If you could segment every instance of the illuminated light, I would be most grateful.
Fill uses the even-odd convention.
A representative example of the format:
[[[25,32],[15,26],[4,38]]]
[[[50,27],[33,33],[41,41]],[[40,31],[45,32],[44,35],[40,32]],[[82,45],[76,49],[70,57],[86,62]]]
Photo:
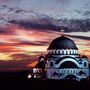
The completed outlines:
[[[34,74],[36,70],[36,69],[34,67],[33,72]]]
[[[38,76],[34,75],[34,79],[35,78]]]
[[[35,67],[33,70],[33,73],[36,73],[37,71],[37,69]]]
[[[42,70],[38,68],[34,68],[33,71],[33,73],[38,73],[42,72]]]
[[[32,77],[30,73],[28,76],[28,80],[29,79]]]

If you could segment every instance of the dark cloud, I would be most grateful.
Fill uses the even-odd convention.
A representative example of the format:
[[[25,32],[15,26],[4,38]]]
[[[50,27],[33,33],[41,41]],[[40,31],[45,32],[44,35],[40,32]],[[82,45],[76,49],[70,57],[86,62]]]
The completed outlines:
[[[28,22],[18,21],[12,20],[14,21],[10,21],[10,23],[17,24],[25,28],[29,29],[30,28],[43,30],[55,30],[56,32],[57,28],[55,25],[54,25],[50,23],[45,24],[41,24],[33,22]]]
[[[5,35],[10,35],[14,34],[14,30],[12,28],[6,27],[4,28],[0,28],[0,34]]]
[[[32,22],[28,21],[30,22],[26,21],[17,21],[13,20],[8,22],[18,25],[21,25],[19,26],[23,27],[27,30],[29,29],[33,29],[37,31],[38,29],[40,31],[41,30],[46,32],[51,31],[55,31],[60,32],[61,29],[64,29],[66,33],[67,31],[68,33],[68,27],[66,27],[63,25],[64,26],[60,26],[54,25],[51,21],[50,23],[46,22],[47,23],[39,22],[41,23],[33,21]]]
[[[84,16],[87,18],[89,18],[90,16],[90,11],[85,11],[83,15]]]
[[[21,42],[17,44],[24,45],[31,45],[40,46],[44,46],[49,44],[48,41],[37,41],[33,42],[27,41],[19,41]]]
[[[8,32],[4,29],[0,28],[0,34],[7,34]]]
[[[27,12],[24,10],[19,9],[20,10],[16,10],[15,13],[16,13]]]
[[[23,68],[27,67],[28,64],[33,62],[31,61],[33,60],[27,59],[29,60],[22,60],[18,61],[16,60],[6,61],[0,60],[0,69],[3,68]]]
[[[86,20],[88,19],[82,20],[76,20],[78,19],[74,20],[76,19],[66,20],[68,19],[64,20],[54,20],[50,18],[46,19],[44,19],[36,20],[32,21],[34,20],[30,21],[31,20],[27,21],[17,21],[15,20],[9,21],[10,23],[18,25],[25,28],[26,30],[31,29],[37,30],[48,31],[57,31],[58,32],[59,30],[59,33],[61,29],[64,29],[66,33],[67,32],[80,32],[78,31],[82,32],[86,31],[90,31],[90,19]]]
[[[90,18],[90,10],[83,11],[85,10],[79,10],[75,9],[74,11],[78,14],[82,15],[83,16],[88,19]]]
[[[0,34],[6,34],[11,33],[9,31],[4,28],[0,28]]]
[[[14,54],[10,56],[15,60],[16,59],[17,61],[18,57],[20,59],[30,59],[32,57],[30,55],[24,54]]]
[[[67,36],[74,38],[86,40],[90,40],[90,37],[84,36],[72,35],[67,35],[66,33],[66,37]]]

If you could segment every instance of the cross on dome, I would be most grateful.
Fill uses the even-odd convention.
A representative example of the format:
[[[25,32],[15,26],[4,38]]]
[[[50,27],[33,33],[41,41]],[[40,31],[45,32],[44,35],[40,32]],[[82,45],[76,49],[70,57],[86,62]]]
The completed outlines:
[[[65,30],[63,28],[59,31],[61,31],[61,34],[62,36]]]

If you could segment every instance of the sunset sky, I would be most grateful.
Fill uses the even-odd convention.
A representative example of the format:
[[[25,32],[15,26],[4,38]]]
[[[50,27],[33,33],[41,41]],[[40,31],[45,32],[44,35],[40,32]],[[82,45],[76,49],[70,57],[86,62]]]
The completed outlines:
[[[4,68],[8,67],[27,67],[27,66],[36,64],[37,58],[38,56],[47,52],[48,45],[49,45],[51,41],[57,37],[59,37],[61,34],[60,30],[57,30],[52,27],[48,26],[52,24],[57,27],[56,20],[59,19],[67,18],[68,19],[82,19],[80,20],[86,19],[90,19],[90,0],[0,0],[0,66]],[[74,31],[68,32],[64,32],[68,37],[75,41],[76,44],[79,49],[79,53],[82,55],[87,55],[90,61],[90,30],[86,32],[81,31],[79,32],[72,32]],[[14,64],[12,65],[10,66],[10,64]],[[37,25],[39,24],[40,26]],[[2,63],[3,61],[3,65]]]

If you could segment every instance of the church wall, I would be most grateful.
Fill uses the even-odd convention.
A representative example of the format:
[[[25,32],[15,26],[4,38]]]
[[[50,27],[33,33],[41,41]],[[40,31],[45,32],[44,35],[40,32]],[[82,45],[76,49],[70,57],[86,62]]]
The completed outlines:
[[[74,75],[78,78],[77,79],[87,78],[89,75],[89,69],[75,69],[71,68],[73,69],[68,68],[66,69],[47,69],[47,78],[50,79],[63,79],[68,75]],[[79,75],[80,70],[81,71],[82,71],[86,74]],[[56,73],[58,74],[54,75],[52,74],[56,72]],[[60,76],[60,74],[61,74],[61,75]]]

